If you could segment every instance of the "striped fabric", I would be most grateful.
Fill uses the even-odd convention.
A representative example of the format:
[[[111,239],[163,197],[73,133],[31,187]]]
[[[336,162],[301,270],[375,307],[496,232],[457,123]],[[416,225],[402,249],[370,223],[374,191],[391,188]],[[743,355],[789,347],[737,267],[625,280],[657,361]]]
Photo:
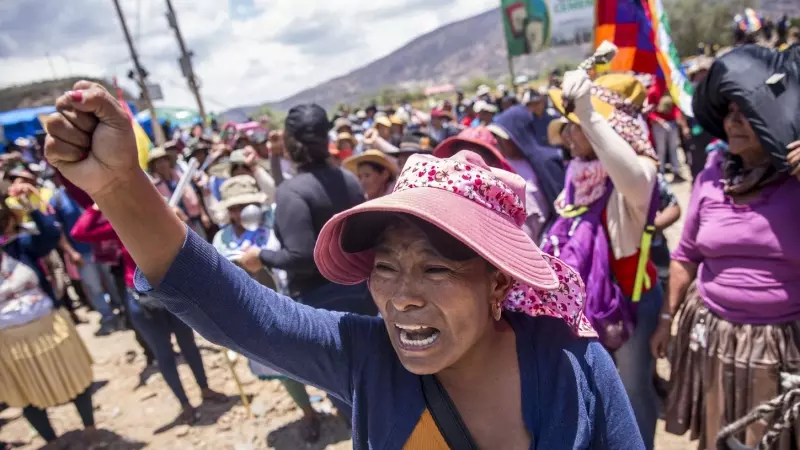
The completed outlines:
[[[598,68],[599,71],[611,71],[616,72],[633,71],[639,73],[649,73],[663,79],[663,75],[659,67],[653,37],[653,30],[649,20],[639,0],[597,0],[595,4],[596,11],[595,48],[606,40],[614,43],[619,49],[618,54],[607,67]]]
[[[692,87],[681,67],[679,56],[671,40],[669,24],[666,13],[660,0],[597,0],[595,4],[596,25],[595,34],[595,47],[606,40],[614,43],[619,49],[618,53],[611,63],[597,68],[598,72],[612,71],[617,72],[632,71],[641,74],[652,74],[658,83],[665,84],[677,106],[687,115],[692,116],[691,105]]]

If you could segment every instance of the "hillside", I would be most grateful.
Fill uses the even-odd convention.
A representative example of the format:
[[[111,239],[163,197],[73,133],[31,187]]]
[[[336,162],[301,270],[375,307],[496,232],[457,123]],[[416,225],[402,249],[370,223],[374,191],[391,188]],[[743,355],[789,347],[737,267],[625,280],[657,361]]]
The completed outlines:
[[[106,80],[87,77],[72,77],[68,78],[58,79],[0,88],[0,112],[21,108],[25,108],[42,106],[54,104],[58,96],[71,89],[77,81],[84,79],[102,84],[108,89],[113,91],[112,84]],[[129,100],[136,100],[128,91],[123,91],[123,95]]]
[[[301,102],[316,102],[326,106],[332,106],[339,102],[357,102],[368,94],[377,93],[384,86],[424,86],[446,82],[461,83],[479,76],[497,77],[507,75],[508,71],[505,43],[499,9],[493,9],[473,17],[446,25],[417,38],[390,54],[348,74],[300,92],[270,106],[282,111]],[[571,46],[515,59],[515,67],[518,74],[545,69],[561,61],[579,61],[588,49]]]
[[[433,31],[418,37],[392,53],[351,72],[300,92],[280,101],[267,105],[278,110],[285,110],[298,103],[315,102],[330,107],[340,102],[351,103],[362,101],[365,96],[377,94],[383,87],[418,88],[449,82],[459,84],[481,76],[493,78],[508,75],[505,41],[499,7],[475,16],[443,26]],[[566,46],[514,59],[516,74],[530,74],[572,62],[580,61],[590,50],[587,46]],[[742,0],[745,4],[756,7],[759,11],[776,19],[786,12],[792,17],[800,16],[800,3],[796,0]],[[246,116],[258,110],[258,106],[236,108],[233,112]],[[666,0],[668,9],[676,0]]]

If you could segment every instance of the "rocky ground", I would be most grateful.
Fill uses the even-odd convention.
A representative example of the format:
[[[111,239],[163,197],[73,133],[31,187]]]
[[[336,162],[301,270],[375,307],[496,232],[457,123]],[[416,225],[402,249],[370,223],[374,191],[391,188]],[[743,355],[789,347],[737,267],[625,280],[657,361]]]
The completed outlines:
[[[19,409],[10,409],[0,412],[0,440],[12,443],[13,448],[24,450],[99,449],[122,450],[156,449],[161,450],[197,449],[242,450],[270,449],[283,450],[342,450],[352,448],[349,438],[349,432],[339,419],[331,415],[332,407],[322,392],[312,389],[316,408],[325,415],[321,440],[313,445],[306,444],[300,437],[300,414],[278,381],[260,381],[251,375],[245,360],[240,357],[233,366],[251,403],[251,418],[241,402],[233,375],[226,361],[226,352],[197,336],[211,387],[228,395],[230,400],[226,404],[200,406],[201,419],[192,427],[172,423],[180,407],[157,371],[145,371],[145,362],[130,331],[119,332],[107,337],[95,337],[97,314],[82,313],[91,322],[78,327],[95,360],[94,405],[99,434],[89,443],[80,431],[80,420],[72,404],[50,409],[50,418],[57,432],[63,436],[56,443],[46,446],[21,416]],[[656,449],[661,450],[679,450],[696,448],[686,439],[663,432],[663,423],[659,423]],[[187,365],[181,362],[179,372],[190,399],[197,405],[201,404],[199,390]],[[684,209],[688,199],[689,183],[673,185]],[[680,231],[680,223],[667,232],[669,240],[674,243]],[[668,377],[668,365],[663,360],[659,365],[659,372]]]

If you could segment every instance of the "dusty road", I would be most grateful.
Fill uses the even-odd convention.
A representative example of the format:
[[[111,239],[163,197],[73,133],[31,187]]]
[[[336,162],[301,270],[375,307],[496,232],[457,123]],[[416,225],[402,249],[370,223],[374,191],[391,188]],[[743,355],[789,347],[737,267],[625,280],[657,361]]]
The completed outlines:
[[[132,332],[127,331],[100,338],[93,336],[98,316],[94,313],[82,314],[93,322],[78,327],[95,360],[95,415],[102,442],[87,445],[79,431],[80,420],[72,404],[50,409],[50,417],[58,433],[67,435],[44,449],[174,450],[196,449],[243,450],[272,449],[280,450],[315,449],[343,450],[352,448],[346,428],[335,417],[325,416],[321,442],[309,446],[300,439],[297,422],[301,415],[279,383],[259,381],[252,376],[244,360],[240,358],[235,364],[236,371],[243,383],[246,392],[252,399],[254,417],[248,418],[222,350],[198,337],[211,387],[230,396],[229,402],[221,405],[204,405],[199,408],[202,417],[195,426],[173,426],[171,422],[179,412],[179,406],[159,373],[140,374],[145,367],[144,357],[131,352],[136,346]],[[0,413],[0,440],[11,442],[15,449],[30,450],[42,448],[44,443],[30,428],[17,409],[8,409]],[[656,448],[660,450],[679,450],[696,448],[687,439],[665,433],[660,422]],[[181,378],[190,398],[195,405],[199,404],[199,390],[187,365],[182,363],[179,367]],[[684,208],[688,199],[689,183],[672,185]],[[320,411],[329,412],[332,408],[327,400],[320,399],[314,406]],[[681,223],[667,231],[671,244],[677,240]],[[658,372],[668,375],[666,362],[660,362]],[[312,395],[324,398],[323,392],[313,390]]]

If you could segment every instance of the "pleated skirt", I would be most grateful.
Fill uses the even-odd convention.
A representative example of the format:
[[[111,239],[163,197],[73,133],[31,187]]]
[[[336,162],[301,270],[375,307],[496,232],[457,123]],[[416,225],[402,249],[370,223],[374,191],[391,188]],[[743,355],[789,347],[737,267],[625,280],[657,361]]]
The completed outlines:
[[[748,414],[753,408],[782,394],[781,374],[800,374],[800,321],[770,325],[735,324],[725,320],[708,310],[694,284],[690,287],[680,313],[671,370],[670,389],[665,410],[666,431],[682,435],[688,431],[690,439],[697,439],[699,450],[716,450],[716,436],[722,428]],[[752,448],[759,442],[771,421],[778,418],[775,414],[765,420],[758,420],[734,437]],[[800,424],[796,423],[783,432],[773,450],[800,450]]]
[[[65,309],[57,309],[46,316],[24,325],[0,330],[0,402],[4,402],[12,407],[23,407],[31,405],[41,408],[46,408],[67,403],[83,392],[91,385],[93,377],[91,356]]]

